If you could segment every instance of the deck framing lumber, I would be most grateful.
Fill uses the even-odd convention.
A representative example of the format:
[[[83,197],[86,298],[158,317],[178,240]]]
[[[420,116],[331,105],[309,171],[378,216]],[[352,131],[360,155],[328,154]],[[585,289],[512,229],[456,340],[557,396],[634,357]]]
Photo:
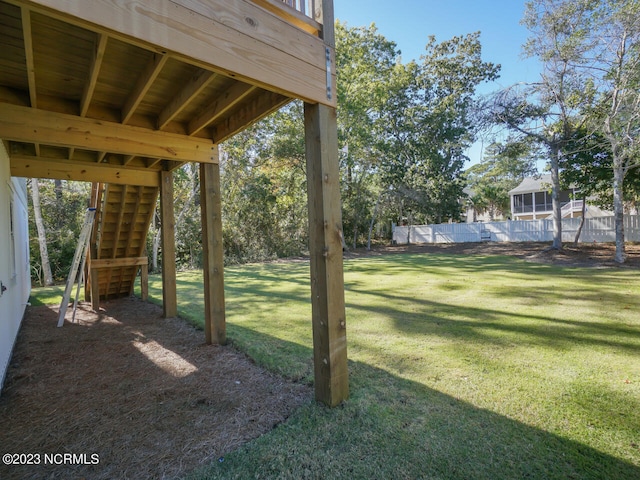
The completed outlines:
[[[163,314],[165,318],[177,317],[176,263],[175,256],[175,221],[173,187],[173,174],[169,171],[163,171],[160,173],[161,181],[160,189],[161,207],[161,237],[162,259],[162,274]]]
[[[220,171],[219,164],[200,164],[202,230],[203,240],[204,286],[205,312],[205,339],[208,344],[226,344],[226,330],[224,284],[224,260],[222,230],[222,221],[220,177]]]
[[[74,147],[90,150],[104,151],[126,155],[143,156],[181,161],[196,161],[202,163],[210,163],[218,158],[213,154],[215,146],[208,140],[163,132],[65,114],[8,104],[0,102],[0,131],[4,140],[32,143],[41,143],[68,148]]]
[[[118,2],[107,0],[93,0],[87,3],[74,0],[30,0],[29,4],[34,11],[42,10],[49,15],[57,15],[80,26],[101,30],[160,53],[168,53],[177,58],[208,69],[214,66],[216,72],[292,97],[334,106],[337,99],[326,96],[326,75],[325,44],[321,38],[310,34],[249,0],[237,0],[233,2],[209,2],[205,0],[172,0],[164,2],[152,2],[141,0]],[[140,25],[154,25],[143,29]],[[331,59],[335,56],[332,48]]]
[[[309,243],[311,266],[312,318],[313,331],[315,391],[316,399],[330,406],[335,406],[347,399],[349,395],[343,269],[342,244],[343,235],[341,213],[337,139],[336,113],[334,109],[321,105],[305,104],[305,117],[309,230]]]
[[[10,155],[11,164],[10,169],[11,175],[16,177],[58,179],[131,185],[154,186],[159,186],[158,170],[124,168],[104,163],[84,163],[68,160],[20,155]]]
[[[80,104],[80,116],[82,117],[86,116],[93,95],[100,70],[103,60],[108,40],[108,36],[104,34],[99,34],[97,44],[94,51],[90,69],[89,76],[84,89]]]

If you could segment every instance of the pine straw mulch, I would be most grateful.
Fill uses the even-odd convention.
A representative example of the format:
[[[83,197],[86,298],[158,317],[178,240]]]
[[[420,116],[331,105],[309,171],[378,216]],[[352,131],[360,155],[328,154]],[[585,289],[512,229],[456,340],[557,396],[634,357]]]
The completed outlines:
[[[56,328],[58,307],[28,307],[0,401],[0,453],[40,453],[41,465],[13,466],[0,465],[0,479],[64,479],[75,478],[108,479],[177,478],[218,459],[283,422],[296,408],[312,400],[314,394],[309,386],[289,382],[260,368],[230,346],[211,346],[204,344],[204,334],[179,319],[163,319],[160,308],[132,297],[105,303],[99,314],[93,312],[88,304],[79,304],[75,323]],[[92,454],[99,454],[99,465],[44,465],[45,454],[86,454],[86,464],[93,460]]]

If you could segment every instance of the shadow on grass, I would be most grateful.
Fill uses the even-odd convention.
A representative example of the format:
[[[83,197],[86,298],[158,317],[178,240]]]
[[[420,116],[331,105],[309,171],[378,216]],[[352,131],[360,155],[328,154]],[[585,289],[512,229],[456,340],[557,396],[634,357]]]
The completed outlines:
[[[491,335],[486,332],[492,331],[517,335],[520,340],[524,339],[533,344],[541,344],[560,349],[573,348],[577,342],[599,346],[612,347],[637,352],[640,347],[640,329],[612,322],[595,322],[588,319],[580,320],[568,320],[538,315],[534,313],[521,314],[493,309],[452,305],[435,301],[378,292],[362,291],[352,287],[349,291],[382,298],[382,302],[357,303],[348,301],[348,307],[357,310],[384,315],[392,319],[396,330],[413,335],[430,335],[478,340],[494,343],[502,343],[512,341],[508,337]],[[400,311],[399,306],[408,303],[420,306],[416,311]]]
[[[449,396],[418,383],[397,377],[383,370],[359,362],[350,362],[351,399],[338,408],[329,409],[313,404],[302,407],[289,420],[266,435],[246,445],[216,464],[194,473],[192,479],[245,478],[323,478],[342,479],[403,478],[492,479],[500,478],[589,479],[640,479],[639,467],[579,443],[524,424]],[[270,345],[275,351],[305,348],[236,326],[234,334]],[[312,355],[311,349],[306,348],[308,358]]]
[[[435,273],[440,270],[445,270],[454,277],[464,278],[470,274],[512,274],[516,278],[526,279],[530,277],[560,276],[564,278],[583,278],[585,274],[603,280],[618,280],[622,274],[632,277],[637,274],[633,271],[618,269],[614,267],[598,268],[546,264],[530,262],[510,256],[492,255],[416,254],[403,254],[345,260],[345,271],[357,273],[378,273],[383,264],[388,275],[403,275],[407,273]]]

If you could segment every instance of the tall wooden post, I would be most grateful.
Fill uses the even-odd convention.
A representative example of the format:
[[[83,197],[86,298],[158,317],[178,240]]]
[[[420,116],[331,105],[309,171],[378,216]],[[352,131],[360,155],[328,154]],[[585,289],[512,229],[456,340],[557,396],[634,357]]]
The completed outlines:
[[[175,250],[175,224],[174,207],[173,184],[173,174],[169,171],[161,171],[161,183],[160,187],[161,209],[161,232],[163,299],[163,314],[165,318],[177,317],[176,269]]]
[[[226,344],[226,330],[224,288],[224,268],[221,213],[220,171],[218,163],[200,164],[201,200],[202,230],[202,236],[204,271],[205,328],[205,336],[207,344]]]
[[[315,389],[316,399],[330,406],[336,406],[349,396],[344,291],[342,243],[342,228],[338,158],[336,109],[321,105],[305,104],[305,117],[308,199],[310,239],[312,307]]]

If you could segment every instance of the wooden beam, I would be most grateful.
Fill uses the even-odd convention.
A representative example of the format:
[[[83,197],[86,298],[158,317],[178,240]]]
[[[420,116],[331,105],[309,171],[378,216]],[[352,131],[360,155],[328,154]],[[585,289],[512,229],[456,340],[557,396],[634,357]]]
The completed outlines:
[[[170,56],[156,53],[148,64],[138,79],[135,87],[126,100],[122,110],[122,123],[127,124],[135,112],[135,111],[168,60]]]
[[[80,116],[82,117],[86,116],[95,88],[106,49],[108,38],[107,34],[98,34],[97,42],[95,50],[94,50],[88,79],[85,85],[80,104]]]
[[[17,177],[73,180],[91,182],[101,182],[128,185],[159,186],[158,172],[153,170],[134,169],[102,163],[90,163],[73,161],[55,158],[37,157],[22,155],[10,155],[10,161],[11,175]]]
[[[32,34],[31,19],[30,11],[27,7],[23,6],[21,8],[22,25],[24,45],[28,82],[29,88],[30,104],[32,108],[37,108],[37,97],[35,73],[35,69]]]
[[[96,270],[100,269],[111,268],[115,268],[131,266],[137,266],[148,265],[148,257],[131,257],[129,258],[122,258],[100,259],[92,259],[91,264],[91,268]]]
[[[158,129],[161,130],[169,124],[173,119],[177,115],[207,87],[216,76],[213,72],[205,70],[200,70],[197,74],[192,77],[184,86],[181,90],[167,105],[158,116]]]
[[[207,344],[226,344],[226,337],[225,302],[224,295],[224,267],[221,212],[220,170],[218,164],[200,164],[202,234],[204,274],[205,324],[205,336]]]
[[[188,128],[189,135],[194,135],[212,122],[221,117],[235,105],[248,96],[257,87],[251,85],[240,83],[236,83],[211,105],[198,114],[195,118],[190,121]]]
[[[38,143],[71,148],[166,159],[180,161],[194,161],[204,163],[209,163],[218,159],[213,154],[215,147],[210,140],[163,132],[109,122],[8,104],[0,102],[0,131],[3,139],[31,143]]]
[[[219,143],[229,138],[235,134],[280,108],[291,101],[291,99],[276,93],[264,91],[261,95],[230,117],[225,119],[215,127],[213,136],[214,142]]]
[[[315,388],[316,399],[330,406],[335,406],[347,399],[349,394],[348,377],[342,246],[343,235],[341,214],[336,113],[335,109],[321,105],[305,104],[305,132],[307,167],[308,206],[309,214],[312,306]]]
[[[162,256],[163,310],[164,317],[168,318],[177,316],[176,263],[175,254],[175,223],[173,189],[173,176],[172,172],[162,171],[160,174],[161,179],[160,186],[161,208],[161,242]]]

